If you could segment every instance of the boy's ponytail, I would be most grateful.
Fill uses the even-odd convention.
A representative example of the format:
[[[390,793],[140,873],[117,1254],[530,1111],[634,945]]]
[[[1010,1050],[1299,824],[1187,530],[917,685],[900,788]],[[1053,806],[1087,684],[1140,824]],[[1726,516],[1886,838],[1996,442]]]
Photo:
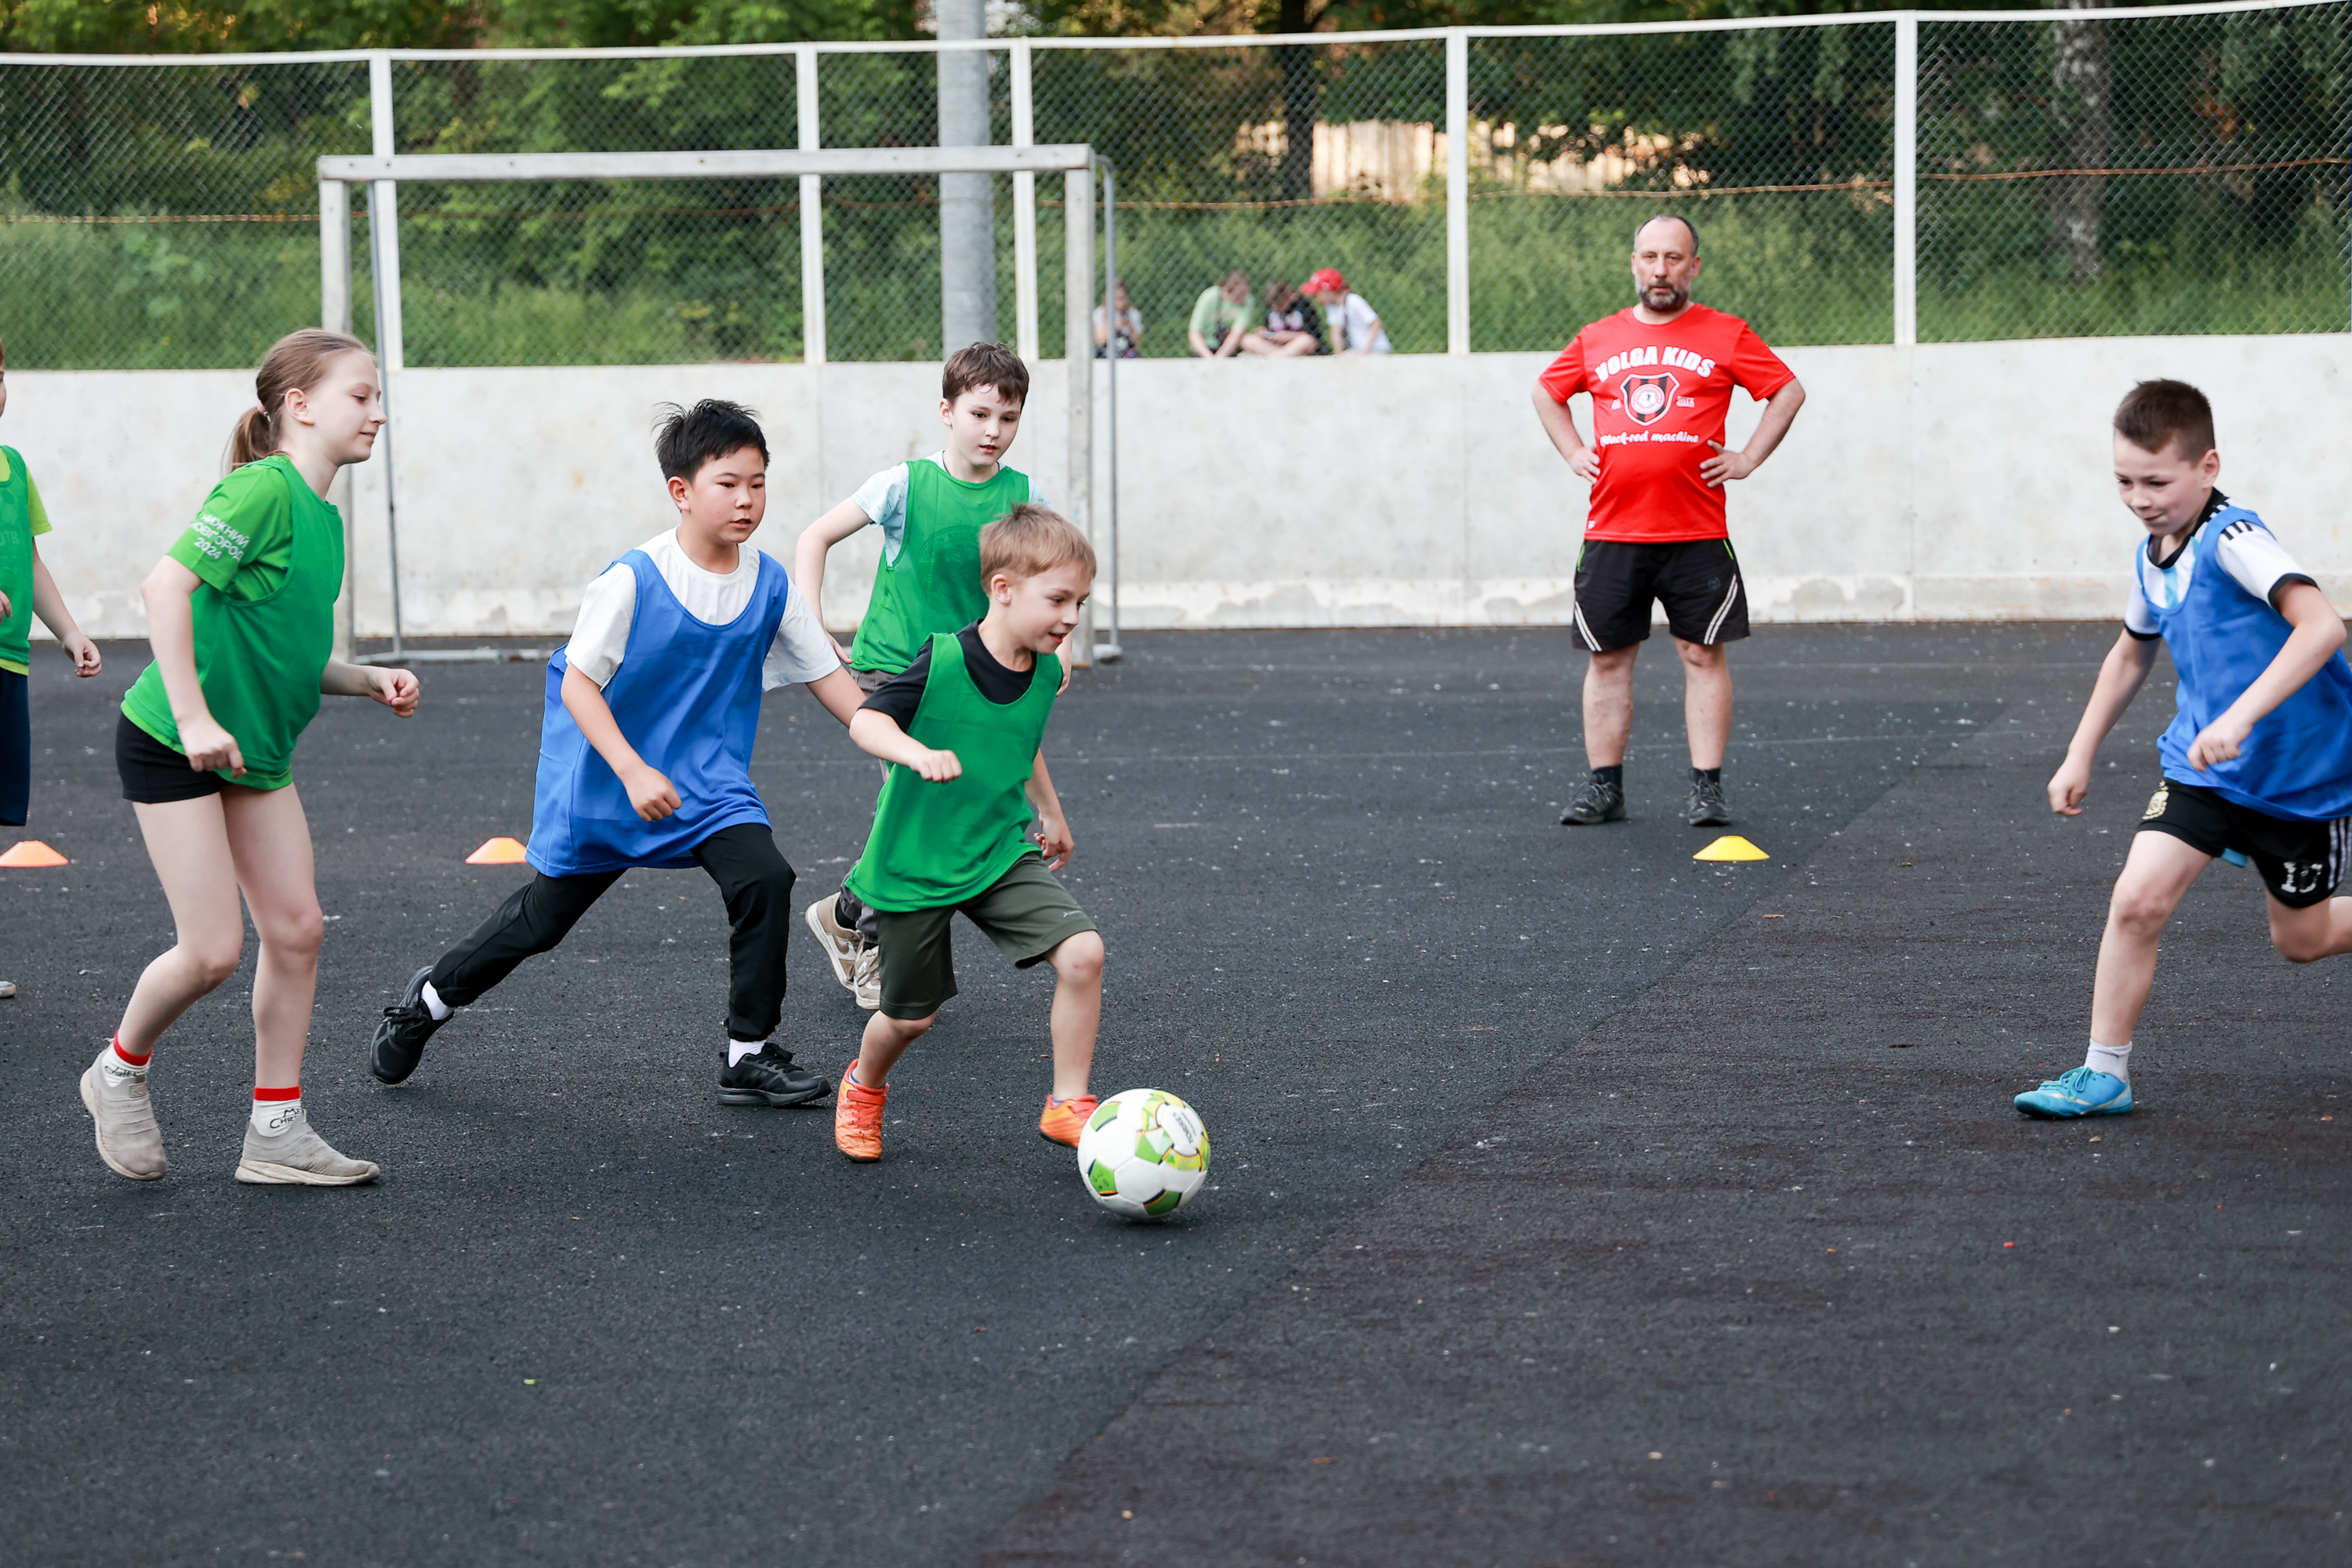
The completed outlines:
[[[299,330],[278,340],[266,355],[255,376],[256,405],[242,413],[231,437],[229,462],[232,468],[266,458],[280,448],[276,419],[289,391],[307,391],[322,382],[332,361],[348,353],[370,353],[366,345],[349,334],[314,328]]]

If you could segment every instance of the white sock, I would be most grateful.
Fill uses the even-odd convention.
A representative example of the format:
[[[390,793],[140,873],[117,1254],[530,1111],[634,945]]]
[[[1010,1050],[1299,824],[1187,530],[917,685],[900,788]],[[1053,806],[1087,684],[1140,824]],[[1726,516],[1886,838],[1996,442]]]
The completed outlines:
[[[302,1102],[299,1096],[293,1100],[265,1100],[257,1099],[252,1101],[250,1120],[254,1131],[264,1136],[279,1136],[298,1126],[304,1117]]]
[[[428,980],[421,988],[421,1000],[434,1021],[437,1023],[446,1021],[455,1009],[444,1002]]]
[[[2094,1069],[2110,1074],[2128,1083],[2128,1058],[2133,1047],[2129,1041],[2119,1047],[2111,1047],[2103,1046],[2094,1039],[2089,1042],[2088,1052],[2084,1065]]]
[[[758,1055],[766,1048],[767,1042],[763,1040],[747,1041],[730,1037],[728,1046],[728,1064],[730,1068],[746,1057]]]

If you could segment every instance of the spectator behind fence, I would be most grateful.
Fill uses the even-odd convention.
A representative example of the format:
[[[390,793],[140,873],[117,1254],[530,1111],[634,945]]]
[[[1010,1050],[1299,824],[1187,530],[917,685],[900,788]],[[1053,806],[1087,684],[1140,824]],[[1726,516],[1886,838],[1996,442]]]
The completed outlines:
[[[1250,281],[1246,272],[1237,269],[1228,273],[1221,283],[1204,290],[1196,300],[1188,324],[1188,338],[1194,355],[1205,358],[1229,358],[1238,352],[1253,314]]]
[[[1361,295],[1352,292],[1337,268],[1324,268],[1315,272],[1305,284],[1306,293],[1322,306],[1332,332],[1330,353],[1389,353],[1393,348],[1376,311]]]
[[[1243,352],[1274,357],[1297,357],[1325,353],[1320,318],[1316,309],[1285,281],[1268,280],[1265,286],[1266,307],[1264,328],[1245,333],[1241,345]]]
[[[1116,281],[1115,291],[1118,318],[1115,329],[1117,341],[1115,355],[1119,358],[1139,358],[1143,324],[1139,312],[1131,304],[1124,279]],[[1105,307],[1097,305],[1093,311],[1093,331],[1096,357],[1106,357],[1114,331],[1114,326]]]

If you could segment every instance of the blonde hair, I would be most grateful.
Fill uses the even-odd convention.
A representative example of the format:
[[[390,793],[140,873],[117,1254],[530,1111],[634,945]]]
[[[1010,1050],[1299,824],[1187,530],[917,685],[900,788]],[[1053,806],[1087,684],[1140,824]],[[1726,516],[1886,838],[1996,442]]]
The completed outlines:
[[[280,448],[277,424],[287,395],[295,390],[308,391],[323,382],[331,362],[348,353],[370,353],[366,345],[349,334],[310,327],[285,335],[271,347],[256,373],[256,404],[240,416],[231,437],[229,462],[232,468],[265,458]]]
[[[1017,582],[1067,563],[1082,563],[1090,578],[1097,569],[1095,551],[1085,534],[1064,516],[1041,504],[1025,502],[1014,507],[1005,517],[984,527],[979,537],[982,584],[986,584],[1001,574]]]

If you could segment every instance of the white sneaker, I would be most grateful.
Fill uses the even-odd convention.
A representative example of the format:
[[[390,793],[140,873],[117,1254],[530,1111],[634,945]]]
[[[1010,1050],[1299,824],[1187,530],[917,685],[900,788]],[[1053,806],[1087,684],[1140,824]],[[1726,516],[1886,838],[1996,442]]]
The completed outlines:
[[[107,1165],[121,1175],[142,1182],[160,1179],[166,1172],[167,1161],[159,1128],[152,1114],[145,1069],[125,1064],[110,1042],[80,1078],[80,1096],[94,1121],[97,1150]]]
[[[277,1130],[266,1135],[248,1120],[242,1156],[235,1173],[237,1182],[252,1184],[351,1185],[372,1182],[381,1172],[375,1163],[347,1158],[328,1145],[310,1125],[299,1100],[287,1102],[285,1112],[274,1120]]]
[[[835,913],[835,896],[827,895],[807,907],[804,919],[840,984],[853,991],[856,989],[856,969],[865,944],[856,930],[840,925]]]
[[[858,952],[850,986],[859,1007],[870,1011],[878,1010],[880,998],[879,959],[879,945],[863,945]]]

